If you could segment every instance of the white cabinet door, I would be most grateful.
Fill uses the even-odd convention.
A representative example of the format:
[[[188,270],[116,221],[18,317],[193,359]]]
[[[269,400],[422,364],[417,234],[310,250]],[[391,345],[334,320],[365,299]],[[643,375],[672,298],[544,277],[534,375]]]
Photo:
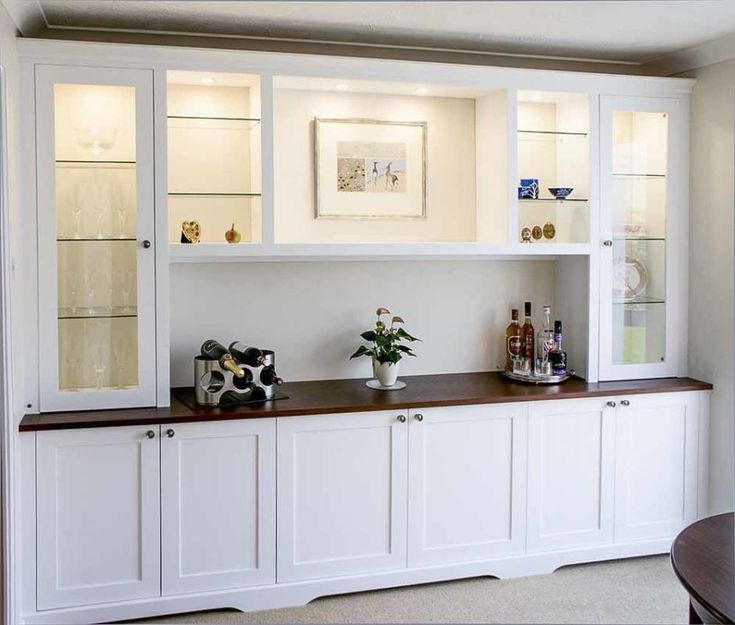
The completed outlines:
[[[278,582],[405,568],[406,563],[407,433],[406,412],[383,411],[376,412],[278,419]]]
[[[525,546],[526,422],[526,403],[435,408],[411,411],[409,431],[409,510],[408,565],[412,567],[489,558],[523,550]]]
[[[697,478],[699,399],[696,393],[682,393],[635,395],[619,400],[617,412],[615,506],[615,541],[622,542],[651,538],[672,538],[697,516]]]
[[[127,427],[37,432],[37,552],[38,610],[159,596],[160,592],[160,556],[159,427]]]
[[[602,96],[600,102],[601,215],[599,379],[606,380],[680,376],[685,366],[686,330],[687,278],[687,242],[688,224],[686,155],[688,151],[687,121],[681,100],[674,98],[648,97]]]
[[[562,549],[572,547],[612,543],[613,535],[615,412],[614,399],[594,398],[531,402],[529,408],[529,443],[527,544],[529,551]]]
[[[164,595],[232,588],[275,583],[275,419],[250,420],[163,425],[161,429],[162,531],[162,589]]]
[[[36,129],[38,214],[39,352],[44,354],[43,374],[40,378],[40,408],[44,411],[116,408],[156,405],[155,292],[153,171],[153,78],[151,70],[40,65],[36,67]]]

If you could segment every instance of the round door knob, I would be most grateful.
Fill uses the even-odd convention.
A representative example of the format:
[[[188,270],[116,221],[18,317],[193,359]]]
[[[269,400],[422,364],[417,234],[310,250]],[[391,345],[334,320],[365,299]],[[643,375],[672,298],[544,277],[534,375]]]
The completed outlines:
[[[151,243],[149,240],[145,240],[142,242],[142,246],[146,249],[150,248],[151,247]]]
[[[605,240],[603,243],[603,245],[607,247],[611,247],[613,245],[613,241],[611,240]]]
[[[414,416],[414,417],[416,421],[420,421],[419,422],[423,421],[424,417],[422,414],[418,413]]]
[[[166,436],[169,438],[173,438],[175,436],[175,432],[174,430],[169,428],[166,432]]]
[[[405,423],[406,421],[406,416],[404,415],[398,415],[397,420],[402,423]]]
[[[622,400],[621,401],[621,405],[624,406],[628,406],[630,405],[630,401],[626,399]]]
[[[151,439],[155,438],[155,432],[152,430],[148,430],[146,433],[147,438]]]
[[[614,401],[607,401],[606,404],[607,406],[612,408],[616,407],[616,402]]]

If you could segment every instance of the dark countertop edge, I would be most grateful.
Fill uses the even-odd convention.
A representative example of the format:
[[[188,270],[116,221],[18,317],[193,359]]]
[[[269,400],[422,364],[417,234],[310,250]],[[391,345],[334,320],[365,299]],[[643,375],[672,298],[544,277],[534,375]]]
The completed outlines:
[[[186,422],[219,421],[300,416],[306,416],[361,412],[390,411],[423,408],[574,399],[611,396],[713,390],[712,384],[689,378],[654,378],[643,380],[628,380],[593,383],[576,390],[565,391],[563,385],[559,386],[559,393],[548,393],[548,387],[540,386],[520,385],[503,380],[502,384],[507,385],[508,391],[515,390],[516,394],[505,393],[441,399],[396,401],[379,405],[362,403],[326,402],[320,405],[289,408],[279,406],[290,400],[281,400],[265,409],[262,405],[248,409],[245,405],[231,411],[224,409],[192,409],[172,395],[172,407],[146,407],[67,412],[53,412],[25,414],[18,427],[20,432],[162,424]],[[331,380],[291,383],[291,385],[320,385],[331,386],[336,383],[364,383],[363,379],[349,380]],[[470,375],[466,374],[440,374],[435,376],[414,376],[418,378],[445,378],[452,375]],[[577,378],[577,384],[584,384],[583,380]],[[390,393],[391,398],[397,395]]]

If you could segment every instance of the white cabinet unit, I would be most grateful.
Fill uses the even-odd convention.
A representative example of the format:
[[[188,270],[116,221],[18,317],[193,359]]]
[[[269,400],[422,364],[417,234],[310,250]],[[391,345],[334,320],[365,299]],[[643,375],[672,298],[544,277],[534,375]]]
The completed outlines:
[[[278,419],[278,582],[406,568],[407,412],[361,413]]]
[[[613,543],[613,533],[615,412],[614,401],[598,398],[559,401],[534,402],[529,405],[528,486],[528,551],[549,550]]]
[[[634,396],[617,401],[615,505],[615,538],[616,542],[672,537],[697,517],[697,479],[699,422],[707,416],[699,414],[698,393],[671,393]]]
[[[275,419],[161,425],[162,591],[164,595],[275,583]]]
[[[39,339],[45,359],[37,367],[45,372],[40,378],[40,408],[44,411],[142,406],[156,404],[153,176],[153,71],[142,70],[40,65],[36,67],[36,121]]]
[[[668,377],[685,374],[686,322],[687,259],[688,187],[686,124],[682,123],[684,102],[676,98],[600,96],[601,226],[600,286],[600,380]]]
[[[526,404],[499,404],[492,405],[433,408],[411,411],[409,431],[409,504],[408,565],[414,567],[484,559],[523,550],[525,540]]]
[[[153,597],[160,595],[160,550],[159,427],[131,427],[52,431],[37,433],[37,606],[40,610]]]

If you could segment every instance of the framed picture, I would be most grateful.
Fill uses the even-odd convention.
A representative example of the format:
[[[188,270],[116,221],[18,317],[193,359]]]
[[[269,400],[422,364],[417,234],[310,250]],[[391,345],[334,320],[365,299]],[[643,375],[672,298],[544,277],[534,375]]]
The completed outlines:
[[[426,217],[426,122],[399,122],[359,119],[335,119],[315,118],[315,216],[319,219],[413,219]]]

